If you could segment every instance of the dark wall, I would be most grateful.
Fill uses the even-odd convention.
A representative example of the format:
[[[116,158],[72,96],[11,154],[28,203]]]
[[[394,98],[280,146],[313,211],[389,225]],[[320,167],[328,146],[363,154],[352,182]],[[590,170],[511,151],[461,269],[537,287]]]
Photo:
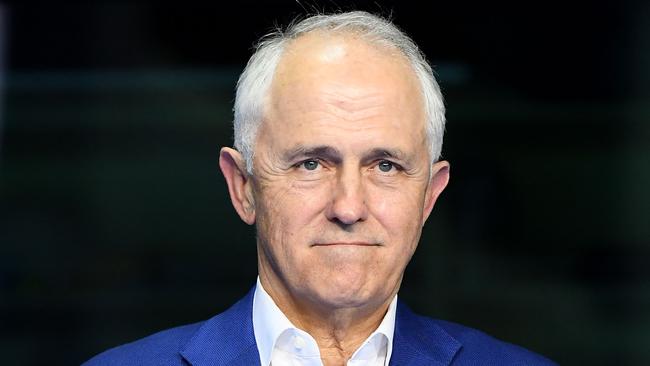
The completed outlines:
[[[337,9],[333,2],[237,3],[227,7],[195,1],[164,5],[153,2],[6,3],[1,7],[4,70],[0,90],[0,348],[5,364],[40,365],[77,364],[103,350],[168,327],[203,320],[223,310],[248,290],[256,278],[254,230],[240,222],[231,206],[217,163],[219,147],[231,144],[231,113],[235,82],[249,56],[254,41],[277,23],[284,24],[305,11]],[[413,37],[436,67],[448,109],[448,123],[443,155],[452,164],[452,180],[426,226],[418,251],[409,267],[400,296],[421,313],[466,324],[547,355],[562,364],[631,365],[650,364],[650,102],[650,5],[640,1],[580,4],[563,2],[470,5],[359,1],[356,8],[387,14]]]

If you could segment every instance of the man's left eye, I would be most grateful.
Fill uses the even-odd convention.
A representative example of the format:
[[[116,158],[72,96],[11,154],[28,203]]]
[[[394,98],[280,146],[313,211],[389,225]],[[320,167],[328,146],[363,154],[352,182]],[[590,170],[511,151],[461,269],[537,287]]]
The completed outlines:
[[[389,172],[394,168],[394,164],[392,162],[383,160],[385,161],[380,161],[378,164],[378,168],[383,172]]]
[[[307,160],[301,163],[301,164],[306,170],[311,171],[316,170],[320,164],[319,163],[317,160]]]

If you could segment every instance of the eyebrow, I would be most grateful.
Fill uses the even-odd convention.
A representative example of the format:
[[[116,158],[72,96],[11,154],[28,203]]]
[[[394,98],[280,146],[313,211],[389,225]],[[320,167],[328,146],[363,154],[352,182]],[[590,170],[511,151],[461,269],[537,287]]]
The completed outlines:
[[[308,146],[301,145],[288,150],[282,154],[283,160],[290,162],[306,157],[319,157],[334,163],[340,163],[343,159],[341,152],[334,147],[326,145]],[[402,150],[394,148],[374,148],[363,154],[362,161],[370,161],[388,158],[399,160],[405,163],[409,160],[408,155]]]
[[[387,148],[376,148],[371,150],[370,149],[370,153],[364,154],[365,160],[371,160],[383,158],[391,158],[401,160],[407,160],[407,154],[403,152],[403,151],[399,149]]]
[[[331,146],[323,145],[318,146],[298,146],[287,151],[282,154],[285,161],[293,161],[301,157],[321,157],[327,160],[337,163],[342,161],[342,156],[339,150]]]

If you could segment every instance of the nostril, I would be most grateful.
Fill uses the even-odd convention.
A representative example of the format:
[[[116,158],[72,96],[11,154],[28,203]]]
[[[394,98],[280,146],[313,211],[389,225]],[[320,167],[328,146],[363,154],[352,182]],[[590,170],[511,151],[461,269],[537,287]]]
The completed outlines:
[[[354,224],[348,224],[338,219],[333,219],[335,220],[332,220],[336,226],[340,229],[344,231],[352,231],[352,226],[353,228]]]
[[[341,226],[348,226],[360,221],[365,221],[367,214],[367,209],[364,202],[360,201],[354,202],[349,201],[345,202],[338,201],[333,203],[328,216],[330,220],[336,222]]]

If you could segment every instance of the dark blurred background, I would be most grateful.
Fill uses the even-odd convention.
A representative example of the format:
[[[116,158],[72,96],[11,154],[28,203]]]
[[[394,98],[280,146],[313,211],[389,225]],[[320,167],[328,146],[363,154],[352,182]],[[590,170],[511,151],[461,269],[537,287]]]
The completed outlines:
[[[217,162],[219,146],[231,145],[231,113],[235,82],[250,54],[252,44],[269,29],[308,11],[358,8],[389,16],[413,37],[435,66],[448,105],[448,125],[443,154],[452,164],[452,181],[430,218],[400,294],[417,312],[466,324],[541,353],[565,365],[650,365],[650,2],[625,0],[605,3],[556,1],[510,3],[417,2],[334,1],[218,2],[4,2],[0,7],[0,352],[5,365],[75,365],[105,349],[172,326],[203,320],[227,308],[255,283],[256,265],[253,229],[240,222],[231,206]]]

